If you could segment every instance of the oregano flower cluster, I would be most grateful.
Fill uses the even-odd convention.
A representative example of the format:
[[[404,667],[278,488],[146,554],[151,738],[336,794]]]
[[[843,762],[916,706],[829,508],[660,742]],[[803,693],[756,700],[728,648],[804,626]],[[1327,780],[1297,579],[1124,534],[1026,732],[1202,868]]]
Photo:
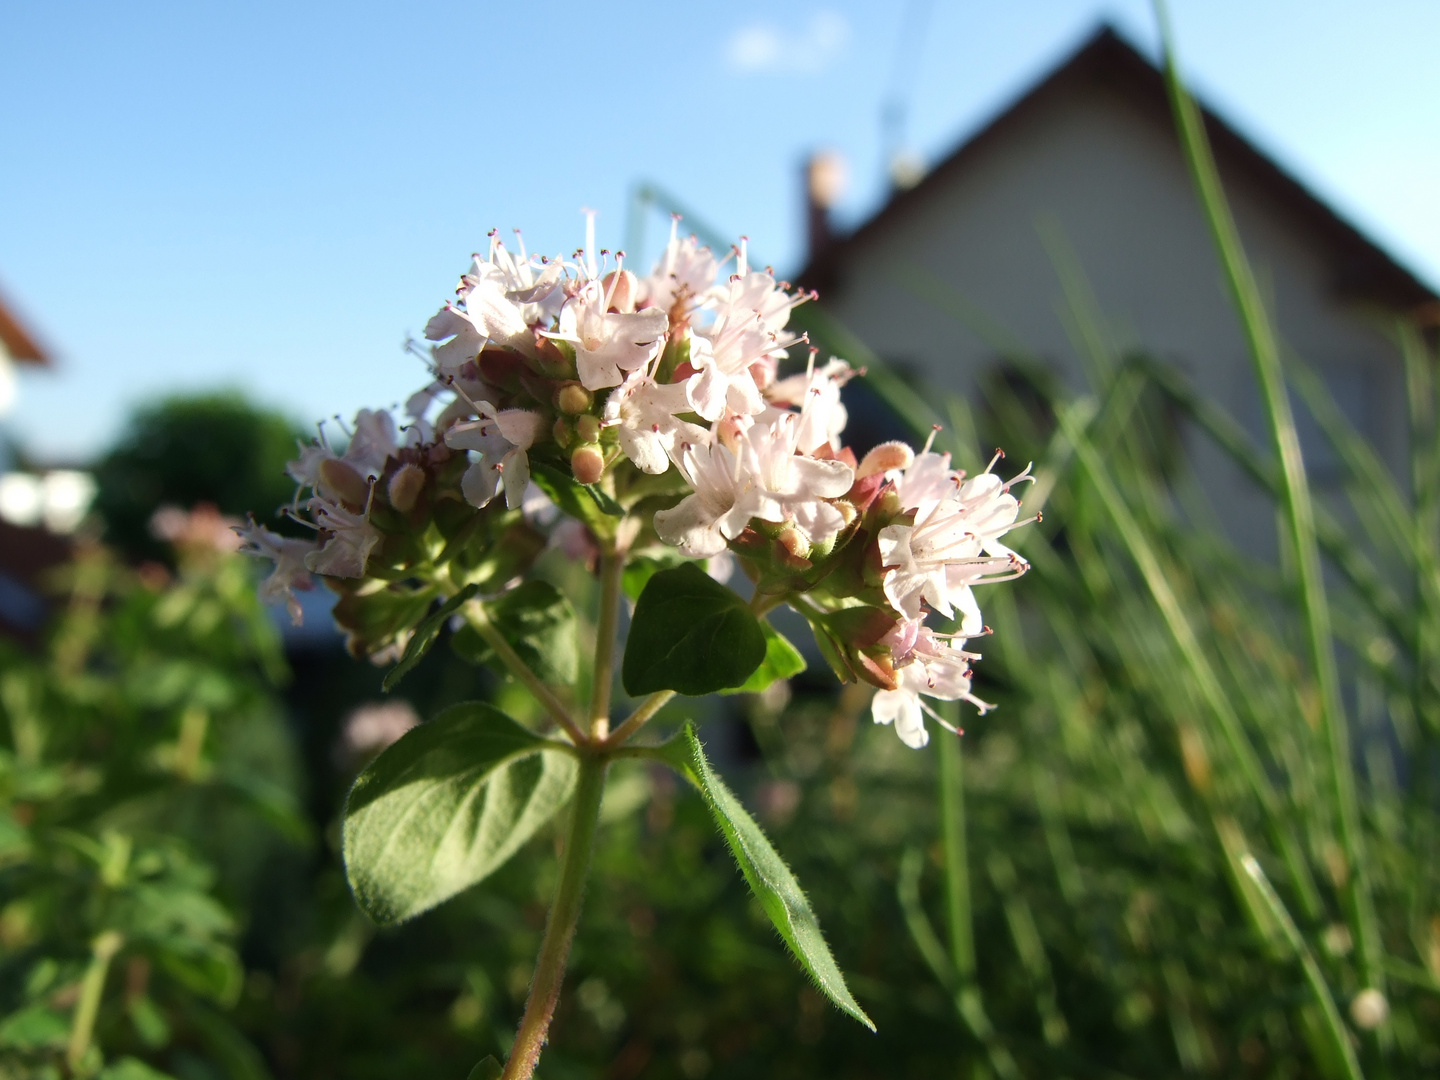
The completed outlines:
[[[249,550],[275,562],[262,591],[271,599],[287,598],[298,620],[293,594],[320,574],[345,596],[336,612],[356,649],[383,661],[397,658],[413,629],[402,620],[353,618],[380,589],[441,552],[424,550],[427,528],[443,552],[457,529],[491,546],[478,560],[487,589],[518,577],[548,544],[594,558],[597,516],[624,520],[622,544],[631,556],[738,562],[763,608],[787,601],[807,617],[839,677],[876,685],[875,721],[893,724],[907,746],[925,746],[924,697],[986,705],[972,694],[966,639],[985,633],[973,586],[1018,576],[1028,564],[999,541],[1018,521],[1017,477],[1005,482],[990,469],[971,478],[950,466],[949,456],[891,441],[858,458],[842,441],[846,418],[840,388],[857,373],[839,359],[817,366],[814,348],[787,327],[791,310],[814,297],[749,264],[743,240],[724,259],[674,228],[658,264],[643,278],[591,242],[568,259],[513,254],[496,234],[425,329],[430,382],[410,398],[401,424],[387,411],[361,410],[340,452],[324,438],[304,448],[289,470],[301,488],[291,514],[313,526],[312,540],[285,538],[253,523],[242,532]],[[781,379],[780,365],[798,351],[809,356],[803,370]],[[951,634],[925,625],[932,612],[953,623]],[[499,500],[510,513],[485,514]]]

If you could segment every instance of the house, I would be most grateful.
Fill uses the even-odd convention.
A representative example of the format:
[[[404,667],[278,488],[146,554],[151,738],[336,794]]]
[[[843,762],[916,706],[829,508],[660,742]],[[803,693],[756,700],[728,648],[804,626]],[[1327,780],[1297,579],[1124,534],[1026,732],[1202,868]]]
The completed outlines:
[[[896,368],[928,386],[974,396],[981,381],[1018,355],[1038,358],[1076,389],[1084,385],[1083,366],[1072,336],[1063,281],[1082,279],[1106,327],[1120,344],[1178,364],[1202,390],[1263,439],[1266,434],[1251,361],[1177,139],[1161,71],[1107,27],[926,174],[848,235],[831,236],[824,215],[811,208],[809,261],[797,281],[819,290],[824,309]],[[1432,328],[1440,322],[1440,299],[1432,290],[1208,109],[1203,113],[1220,172],[1248,255],[1269,294],[1281,341],[1321,373],[1344,410],[1400,476],[1406,473],[1403,363],[1387,331],[1402,317]],[[1261,551],[1273,535],[1272,504],[1240,479],[1235,465],[1189,431],[1185,445],[1203,487],[1226,502],[1220,517],[1242,547]],[[1314,422],[1301,412],[1301,437],[1323,485],[1327,462]]]
[[[0,417],[7,412],[13,403],[15,392],[14,368],[20,364],[50,366],[50,357],[7,306],[2,295],[0,297]]]
[[[69,556],[69,540],[40,525],[48,519],[78,522],[79,513],[63,514],[75,502],[76,474],[61,470],[43,477],[15,469],[8,459],[12,449],[0,438],[0,637],[32,642],[45,622],[49,607],[43,595],[42,578]],[[20,364],[50,366],[51,358],[0,297],[0,418],[11,409],[15,395],[14,368]]]

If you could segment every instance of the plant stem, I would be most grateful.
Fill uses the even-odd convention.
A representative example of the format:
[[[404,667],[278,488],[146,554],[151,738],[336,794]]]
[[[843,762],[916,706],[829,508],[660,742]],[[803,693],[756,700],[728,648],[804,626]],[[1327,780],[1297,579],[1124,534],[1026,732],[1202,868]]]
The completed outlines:
[[[609,714],[616,639],[618,632],[619,606],[625,554],[610,543],[602,549],[600,568],[601,595],[597,626],[589,717],[591,738],[597,742],[605,740],[609,732]]]
[[[605,747],[615,747],[622,744],[646,723],[666,704],[674,697],[676,692],[672,690],[661,690],[651,694],[628,718],[611,733],[604,743]]]
[[[1342,701],[1331,632],[1331,618],[1322,575],[1311,495],[1274,332],[1228,206],[1197,106],[1181,83],[1164,0],[1154,0],[1164,48],[1166,81],[1179,132],[1181,144],[1239,314],[1261,389],[1281,467],[1285,510],[1298,571],[1307,642],[1319,691],[1321,719],[1327,742],[1330,778],[1336,804],[1339,839],[1345,863],[1343,890],[1362,977],[1368,987],[1384,990],[1381,947],[1363,845],[1347,718]]]
[[[79,1075],[90,1046],[110,962],[123,943],[122,935],[112,929],[99,933],[92,943],[92,957],[83,978],[73,1017],[66,1056],[66,1063],[72,1075]]]
[[[960,739],[951,737],[939,739],[939,756],[942,841],[945,878],[945,904],[951,963],[962,983],[974,980],[976,968],[969,883]]]
[[[465,607],[466,618],[514,676],[524,684],[577,745],[588,740],[573,720],[567,707],[514,650],[490,621],[480,601],[470,601]]]
[[[548,920],[523,1016],[501,1080],[531,1080],[556,1007],[569,951],[577,924],[599,816],[607,759],[590,754],[582,754],[569,831],[566,839],[559,882]]]
[[[953,989],[956,1008],[965,1024],[984,1047],[994,1072],[1004,1080],[1020,1076],[1018,1066],[1010,1052],[1000,1044],[984,1006],[977,978],[964,808],[961,742],[958,737],[939,739],[941,819],[946,920],[950,949],[950,961],[957,979]],[[947,702],[946,709],[952,721],[958,719],[958,707]]]

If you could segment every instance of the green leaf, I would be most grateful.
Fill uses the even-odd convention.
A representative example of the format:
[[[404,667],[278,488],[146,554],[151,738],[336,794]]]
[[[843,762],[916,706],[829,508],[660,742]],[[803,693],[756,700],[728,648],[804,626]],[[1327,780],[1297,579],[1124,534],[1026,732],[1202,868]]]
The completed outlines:
[[[633,601],[637,600],[652,576],[659,571],[683,565],[686,560],[677,551],[672,555],[668,554],[660,556],[633,556],[627,560],[622,577],[622,588],[626,596]]]
[[[740,687],[722,693],[762,692],[776,681],[789,678],[806,670],[807,664],[802,654],[767,621],[761,620],[761,627],[765,637],[765,657],[761,664]]]
[[[160,1072],[134,1057],[127,1056],[108,1066],[97,1076],[96,1080],[173,1080],[171,1074]]]
[[[502,1066],[492,1054],[475,1065],[468,1075],[467,1080],[500,1080],[503,1072]]]
[[[759,621],[740,597],[711,578],[693,562],[673,569],[658,571],[650,578],[638,600],[626,644],[622,667],[622,680],[627,693],[634,697],[667,689],[695,697],[744,685],[766,657],[766,638]]]
[[[597,486],[581,484],[571,475],[548,463],[530,458],[531,477],[542,490],[568,514],[583,521],[592,521],[596,511],[605,516],[619,517],[625,514],[622,506]]]
[[[386,675],[382,685],[385,692],[392,691],[399,682],[426,654],[433,645],[445,623],[459,607],[478,592],[478,585],[470,584],[461,589],[416,626],[400,660]]]
[[[68,1016],[37,1002],[0,1020],[0,1046],[22,1050],[34,1050],[50,1047],[64,1047],[69,1031]]]
[[[343,832],[344,859],[350,885],[361,908],[381,925],[398,922],[432,908],[496,870],[559,809],[572,793],[577,767],[573,758],[489,706],[473,702],[456,705],[404,735],[362,773],[348,796]]]
[[[579,656],[575,613],[568,599],[549,582],[532,580],[485,604],[486,615],[517,653],[544,682],[559,685],[572,685],[578,676]],[[490,647],[473,627],[464,626],[452,637],[452,648],[468,662],[489,664],[505,673]]]
[[[695,783],[756,898],[790,950],[823,993],[843,1011],[874,1031],[874,1024],[853,998],[822,934],[815,915],[796,878],[755,821],[747,813],[735,795],[712,770],[689,723],[679,735],[659,748],[665,761]]]

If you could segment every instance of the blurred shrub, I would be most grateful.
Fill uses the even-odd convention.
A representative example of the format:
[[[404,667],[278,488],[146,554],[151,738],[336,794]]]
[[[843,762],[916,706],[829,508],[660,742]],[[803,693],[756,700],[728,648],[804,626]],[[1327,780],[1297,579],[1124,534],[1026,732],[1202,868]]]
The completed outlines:
[[[152,565],[142,577],[99,548],[86,548],[64,574],[62,612],[40,655],[8,650],[0,659],[0,1042],[0,1077],[101,1076],[118,1080],[157,1076],[143,1061],[179,1076],[264,1077],[261,1057],[226,1017],[245,981],[237,946],[248,907],[276,850],[307,840],[308,827],[297,811],[295,758],[273,688],[285,672],[274,632],[256,597],[250,567],[234,555],[200,544],[181,551],[175,577]]]
[[[296,456],[296,441],[305,435],[291,419],[256,405],[234,392],[172,397],[137,409],[114,446],[102,458],[94,470],[98,486],[95,508],[105,522],[106,541],[131,558],[164,558],[168,549],[150,533],[150,521],[156,510],[167,505],[187,509],[208,502],[222,513],[242,518],[253,508],[282,506],[292,498],[294,485],[285,474],[286,462]]]

